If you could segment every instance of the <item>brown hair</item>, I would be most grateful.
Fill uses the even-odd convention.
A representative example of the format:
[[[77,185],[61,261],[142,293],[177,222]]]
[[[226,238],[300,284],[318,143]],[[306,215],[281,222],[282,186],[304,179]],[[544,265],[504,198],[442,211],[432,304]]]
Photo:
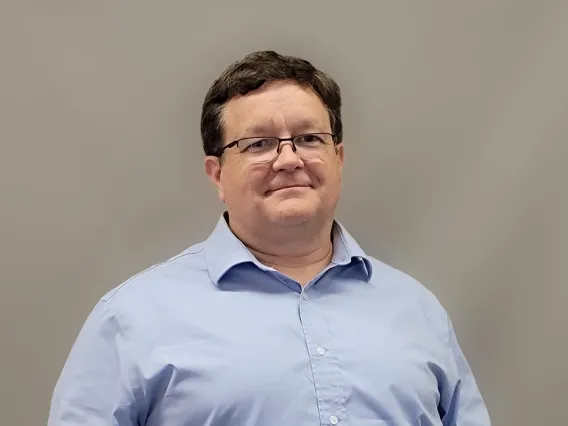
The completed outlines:
[[[247,55],[242,59],[229,66],[215,81],[207,93],[202,107],[201,124],[201,133],[205,155],[218,155],[222,148],[224,135],[222,118],[224,107],[229,100],[235,97],[244,95],[268,82],[284,80],[294,81],[303,87],[309,88],[318,95],[328,110],[332,133],[336,135],[339,144],[342,140],[341,95],[339,86],[329,75],[317,69],[308,61],[297,57],[281,55],[273,51],[259,51]]]

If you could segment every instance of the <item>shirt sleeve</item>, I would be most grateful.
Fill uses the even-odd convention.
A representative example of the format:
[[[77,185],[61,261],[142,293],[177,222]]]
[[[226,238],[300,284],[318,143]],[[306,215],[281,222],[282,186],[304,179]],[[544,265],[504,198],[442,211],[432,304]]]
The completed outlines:
[[[52,398],[48,422],[48,426],[72,426],[79,425],[102,426],[131,426],[138,425],[139,410],[136,404],[136,394],[139,387],[135,385],[135,371],[129,357],[128,342],[116,316],[104,301],[100,301],[89,316],[72,348],[55,388]]]
[[[453,327],[450,319],[448,318],[449,345],[451,350],[452,361],[454,362],[458,377],[455,386],[451,395],[447,400],[441,402],[446,406],[442,408],[444,415],[442,416],[443,426],[490,426],[491,422],[487,409],[481,395],[470,367],[460,347]]]

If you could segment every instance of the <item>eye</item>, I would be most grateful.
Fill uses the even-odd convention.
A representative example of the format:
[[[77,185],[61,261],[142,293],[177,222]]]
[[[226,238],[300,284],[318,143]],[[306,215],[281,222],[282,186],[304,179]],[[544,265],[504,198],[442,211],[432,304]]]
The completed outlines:
[[[316,134],[307,134],[303,135],[300,135],[295,138],[295,143],[306,145],[315,145],[323,143],[323,140],[320,135]]]
[[[278,140],[270,138],[255,138],[246,140],[242,151],[256,152],[269,150],[273,148],[278,144]]]

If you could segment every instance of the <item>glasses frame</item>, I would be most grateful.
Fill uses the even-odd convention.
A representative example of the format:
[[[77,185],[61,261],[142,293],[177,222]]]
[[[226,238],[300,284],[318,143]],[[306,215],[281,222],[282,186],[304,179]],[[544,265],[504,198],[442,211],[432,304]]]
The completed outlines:
[[[315,132],[313,133],[307,133],[296,135],[292,137],[286,138],[280,138],[272,136],[253,136],[241,138],[237,140],[231,142],[223,147],[218,153],[215,157],[221,157],[226,150],[238,145],[241,141],[249,139],[255,139],[259,138],[263,139],[271,139],[278,140],[277,153],[276,158],[278,154],[280,154],[282,142],[290,141],[292,146],[293,152],[297,152],[297,148],[294,142],[294,139],[304,136],[313,135],[324,135],[331,136],[334,146],[338,145],[338,139],[336,134],[325,132]]]

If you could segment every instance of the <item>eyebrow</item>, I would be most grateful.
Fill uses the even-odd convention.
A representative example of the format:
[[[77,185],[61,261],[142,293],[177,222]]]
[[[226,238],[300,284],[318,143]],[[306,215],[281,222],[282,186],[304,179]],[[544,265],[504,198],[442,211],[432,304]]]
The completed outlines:
[[[245,129],[241,138],[259,136],[271,136],[274,127],[271,122],[265,122],[263,123],[257,123],[253,124]],[[295,133],[309,131],[327,131],[321,128],[322,124],[316,120],[310,119],[306,119],[296,122],[291,126]]]

